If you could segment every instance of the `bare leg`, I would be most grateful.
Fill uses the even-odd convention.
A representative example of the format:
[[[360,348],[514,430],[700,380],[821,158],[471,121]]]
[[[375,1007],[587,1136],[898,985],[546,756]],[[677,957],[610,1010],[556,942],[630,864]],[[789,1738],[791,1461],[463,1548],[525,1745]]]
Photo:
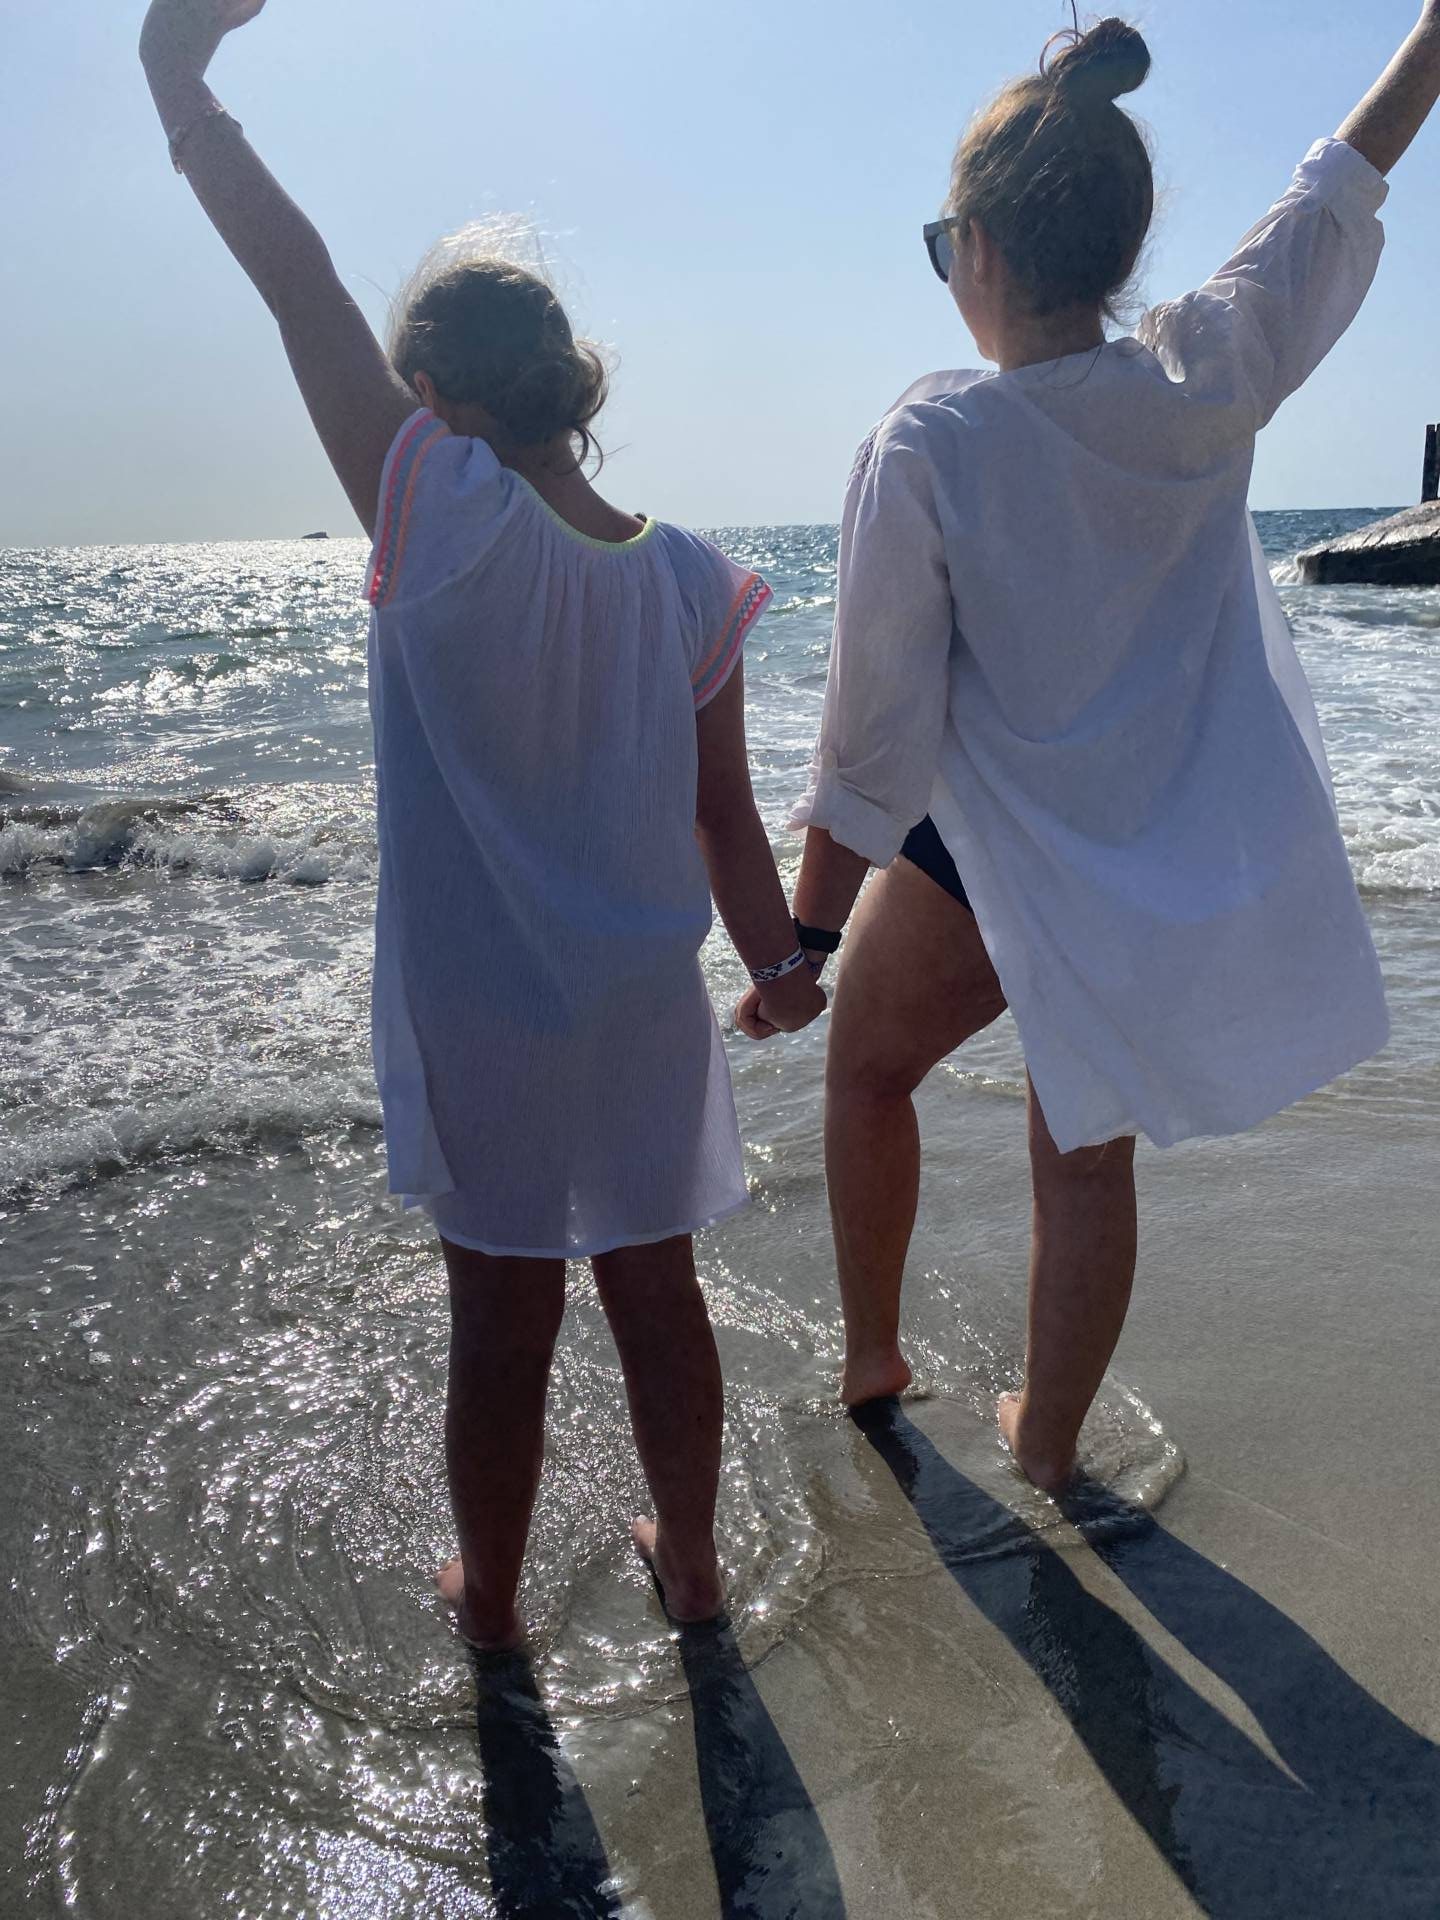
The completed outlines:
[[[724,1594],[713,1537],[723,1424],[723,1385],[713,1333],[695,1271],[691,1238],[682,1236],[653,1245],[620,1249],[592,1261],[600,1296],[620,1354],[637,1448],[655,1506],[655,1520],[638,1519],[632,1532],[637,1548],[654,1566],[670,1617],[678,1622],[708,1621],[724,1610]]]
[[[1023,1393],[1003,1396],[998,1410],[1001,1432],[1024,1473],[1045,1492],[1060,1492],[1074,1473],[1077,1437],[1112,1357],[1124,1323],[1134,1281],[1137,1241],[1133,1138],[1061,1155],[1055,1146],[1032,1086],[1028,1097],[1034,1206],[1026,1374]]]
[[[441,1241],[450,1284],[451,1332],[445,1427],[447,1470],[461,1553],[436,1576],[442,1595],[456,1606],[459,1631],[476,1644],[493,1650],[515,1646],[522,1636],[515,1601],[543,1461],[544,1411],[553,1350],[564,1312],[564,1261],[532,1258],[495,1258]]]
[[[920,1142],[912,1095],[934,1065],[1004,1012],[1005,1000],[972,914],[903,857],[873,880],[856,912],[834,998],[827,1059],[825,1138],[826,1169],[846,1334],[846,1358],[840,1396],[850,1406],[903,1390],[911,1378],[898,1341],[902,1275],[918,1202]]]

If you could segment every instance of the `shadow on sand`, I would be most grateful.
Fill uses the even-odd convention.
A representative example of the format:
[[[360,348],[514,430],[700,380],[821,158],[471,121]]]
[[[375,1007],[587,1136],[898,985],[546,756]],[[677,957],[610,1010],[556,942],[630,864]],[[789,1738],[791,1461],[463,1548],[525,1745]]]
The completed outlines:
[[[695,1746],[704,1815],[724,1920],[844,1920],[845,1909],[832,1852],[814,1806],[745,1665],[728,1623],[681,1629],[680,1650],[692,1702]]]
[[[1440,1750],[1387,1710],[1292,1620],[1228,1573],[1170,1535],[1150,1516],[1087,1488],[1079,1496],[1086,1522],[1102,1521],[1095,1551],[1170,1634],[1245,1701],[1283,1766],[1202,1697],[1121,1616],[1083,1587],[1066,1556],[1039,1541],[1009,1558],[975,1559],[972,1542],[994,1528],[999,1504],[947,1461],[893,1400],[860,1410],[856,1422],[893,1473],[957,1584],[1042,1679],[1114,1792],[1203,1912],[1217,1920],[1435,1920],[1440,1911]]]
[[[728,1622],[680,1631],[680,1653],[692,1701],[695,1748],[703,1812],[724,1920],[844,1920],[845,1910],[831,1850],[808,1794],[745,1666]],[[476,1655],[478,1744],[484,1779],[484,1810],[491,1889],[500,1920],[619,1920],[623,1903],[585,1795],[564,1755],[540,1694],[530,1661],[522,1654]]]
[[[484,1780],[484,1812],[491,1890],[499,1920],[618,1920],[622,1910],[609,1862],[583,1791],[565,1757],[540,1694],[530,1660],[523,1654],[471,1654],[477,1679],[477,1739]]]

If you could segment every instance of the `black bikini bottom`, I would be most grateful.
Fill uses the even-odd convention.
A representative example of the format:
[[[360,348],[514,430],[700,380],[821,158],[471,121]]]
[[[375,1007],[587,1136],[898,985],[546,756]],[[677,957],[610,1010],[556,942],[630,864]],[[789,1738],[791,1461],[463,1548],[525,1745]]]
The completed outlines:
[[[902,855],[924,873],[967,910],[973,910],[956,865],[931,818],[927,815],[908,835],[901,849]]]

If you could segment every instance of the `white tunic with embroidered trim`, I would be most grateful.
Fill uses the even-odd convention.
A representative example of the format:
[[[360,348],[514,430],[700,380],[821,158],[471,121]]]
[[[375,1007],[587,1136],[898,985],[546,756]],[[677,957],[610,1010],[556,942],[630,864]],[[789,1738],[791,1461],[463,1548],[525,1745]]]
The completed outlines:
[[[456,437],[423,412],[402,428],[386,462],[371,579],[370,685],[376,749],[380,854],[372,1024],[392,1190],[426,1204],[447,1236],[489,1252],[576,1257],[698,1229],[740,1207],[747,1196],[727,1063],[697,957],[712,920],[707,877],[694,835],[697,780],[696,712],[727,680],[769,589],[694,534],[651,521],[634,540],[614,546],[578,536],[481,441]]]
[[[1359,310],[1381,257],[1384,180],[1347,144],[1326,140],[1310,151],[1289,192],[1200,291],[1150,312],[1133,341],[1007,374],[939,373],[913,387],[864,445],[850,483],[842,532],[835,641],[811,793],[796,815],[883,866],[927,810],[954,857],[1013,1013],[1045,1116],[1062,1151],[1141,1131],[1159,1145],[1246,1129],[1352,1067],[1385,1044],[1387,1023],[1380,973],[1341,839],[1314,707],[1246,506],[1256,433],[1329,351]]]

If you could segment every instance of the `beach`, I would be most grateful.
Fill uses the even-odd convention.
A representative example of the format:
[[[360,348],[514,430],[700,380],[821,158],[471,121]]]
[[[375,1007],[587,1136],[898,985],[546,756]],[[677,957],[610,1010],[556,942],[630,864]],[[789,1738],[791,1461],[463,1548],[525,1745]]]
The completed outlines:
[[[1259,517],[1325,723],[1346,839],[1388,976],[1395,1036],[1382,1057],[1248,1137],[1140,1154],[1141,1256],[1134,1311],[1084,1447],[1093,1490],[1065,1514],[1017,1480],[993,1433],[993,1396],[1020,1372],[1028,1216],[1020,1056],[1007,1021],[951,1059],[920,1096],[926,1174],[906,1296],[916,1395],[862,1429],[834,1407],[839,1328],[819,1151],[823,1028],[758,1049],[728,1037],[754,1205],[699,1245],[728,1384],[721,1520],[734,1634],[675,1636],[625,1538],[645,1495],[623,1420],[619,1373],[587,1276],[574,1272],[547,1423],[549,1462],[523,1594],[534,1662],[474,1672],[428,1582],[453,1545],[438,1447],[446,1313],[439,1261],[424,1222],[387,1197],[368,1044],[368,946],[375,867],[358,541],[0,554],[0,849],[0,1409],[12,1491],[1,1521],[8,1742],[0,1810],[0,1910],[9,1915],[500,1915],[971,1915],[1433,1916],[1440,1908],[1440,1683],[1431,1586],[1440,1558],[1436,1151],[1440,1104],[1440,594],[1299,586],[1289,556],[1370,516],[1359,512]],[[756,790],[788,877],[799,849],[785,829],[817,723],[834,591],[834,529],[762,527],[718,536],[777,589],[747,666]],[[722,1012],[743,978],[719,933],[705,961]]]

